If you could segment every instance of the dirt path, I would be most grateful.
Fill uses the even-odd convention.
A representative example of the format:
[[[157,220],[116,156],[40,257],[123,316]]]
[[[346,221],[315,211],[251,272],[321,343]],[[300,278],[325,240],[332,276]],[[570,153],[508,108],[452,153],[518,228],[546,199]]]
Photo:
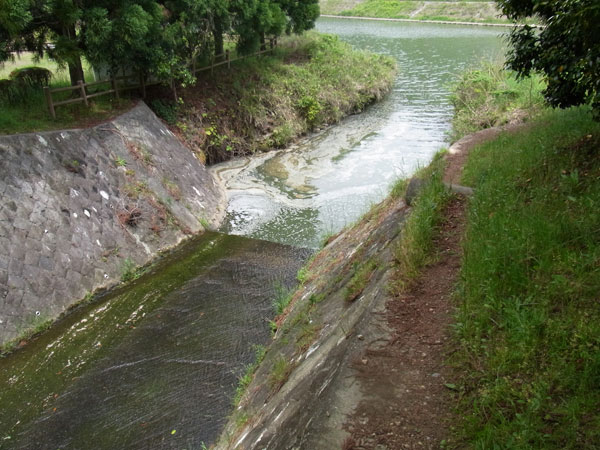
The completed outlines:
[[[355,364],[356,376],[360,383],[365,396],[345,426],[352,436],[346,443],[344,449],[403,449],[440,448],[440,442],[446,438],[450,406],[450,391],[445,385],[451,382],[450,374],[444,363],[447,355],[452,306],[450,302],[459,271],[461,255],[460,241],[464,229],[465,201],[461,198],[454,198],[445,210],[445,222],[435,244],[439,257],[435,263],[425,268],[421,276],[409,291],[397,298],[390,299],[386,306],[387,325],[392,331],[393,338],[387,345],[376,350],[367,349],[364,358],[369,364]]]
[[[344,425],[344,429],[351,435],[342,446],[344,450],[378,449],[429,449],[440,448],[442,442],[448,438],[452,403],[452,373],[445,363],[448,356],[453,307],[451,300],[459,274],[461,259],[461,240],[464,233],[466,199],[456,196],[446,207],[444,213],[445,219],[435,243],[436,261],[424,269],[420,277],[408,291],[387,301],[385,312],[385,324],[391,337],[383,346],[380,341],[367,347],[352,366],[362,394],[362,399]],[[512,125],[507,127],[484,130],[460,140],[449,149],[444,182],[458,184],[470,149],[497,136],[503,130],[512,131],[520,126]]]

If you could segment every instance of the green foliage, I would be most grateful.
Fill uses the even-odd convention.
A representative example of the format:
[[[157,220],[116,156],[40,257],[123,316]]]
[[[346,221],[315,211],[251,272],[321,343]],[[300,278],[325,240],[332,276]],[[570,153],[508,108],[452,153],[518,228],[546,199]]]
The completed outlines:
[[[153,111],[162,119],[166,122],[171,125],[175,125],[177,122],[178,106],[176,103],[164,100],[165,99],[153,99],[150,105]]]
[[[276,296],[272,303],[276,314],[278,315],[282,314],[291,301],[293,297],[294,291],[289,289],[279,283],[275,288],[276,290]]]
[[[136,265],[134,261],[130,258],[126,258],[123,262],[121,269],[121,281],[126,282],[134,280],[139,276],[137,272]]]
[[[377,267],[375,260],[371,260],[359,265],[355,263],[354,272],[347,285],[344,296],[346,301],[351,302],[355,300],[360,296],[370,280],[372,275]]]
[[[304,96],[299,99],[297,104],[300,110],[302,115],[307,122],[311,128],[318,122],[320,111],[321,113],[322,107],[318,100],[311,96]]]
[[[255,372],[261,363],[264,359],[266,352],[266,347],[259,345],[255,345],[254,348],[255,353],[254,362],[246,367],[243,375],[239,379],[235,394],[233,400],[233,405],[238,406],[246,390],[252,381]]]
[[[453,360],[463,375],[458,389],[462,393],[459,415],[464,418],[458,433],[468,448],[495,448],[594,449],[600,440],[600,384],[600,310],[597,305],[600,288],[600,213],[600,125],[592,121],[587,108],[548,112],[519,134],[505,135],[472,151],[464,173],[465,181],[476,189],[470,204],[461,278],[460,304],[456,320],[456,337],[460,347]]]
[[[454,86],[451,100],[455,109],[453,120],[453,131],[452,138],[455,140],[465,135],[481,129],[504,124],[514,119],[525,113],[532,115],[541,108],[543,101],[541,94],[544,85],[540,76],[534,76],[529,80],[525,81],[517,79],[514,73],[503,70],[499,64],[483,63],[481,67],[465,71]]]
[[[30,86],[36,86],[40,87],[44,86],[48,86],[52,75],[51,71],[42,67],[32,66],[30,67],[20,67],[14,70],[10,74],[10,78],[16,82],[26,84]]]
[[[600,5],[597,0],[497,0],[504,13],[513,20],[519,21],[532,16],[540,18],[544,26],[540,31],[527,26],[513,28],[510,35],[511,49],[508,56],[508,66],[524,77],[536,72],[542,72],[547,80],[547,86],[543,94],[551,106],[564,108],[576,105],[591,104],[596,117],[600,120],[600,44],[597,27],[600,20]]]
[[[293,366],[288,359],[283,356],[278,357],[273,364],[271,372],[269,376],[269,383],[272,389],[276,391],[276,390],[280,389],[287,380],[293,369]]]
[[[82,55],[95,66],[114,74],[121,69],[145,75],[151,74],[165,81],[176,80],[186,86],[196,81],[189,64],[196,59],[223,52],[225,34],[235,35],[239,48],[250,51],[256,49],[268,37],[278,36],[285,32],[300,33],[313,27],[319,12],[317,0],[232,0],[227,2],[211,0],[123,0],[112,2],[87,2],[44,0],[0,0],[0,62],[10,59],[15,51],[30,50],[41,56],[46,54],[62,65],[68,65],[72,84],[83,78]]]
[[[368,0],[358,4],[352,10],[340,12],[341,15],[354,16],[385,18],[409,18],[410,13],[416,9],[417,2],[413,1],[381,0]]]
[[[418,275],[421,268],[430,261],[434,235],[442,219],[443,208],[449,198],[449,194],[442,181],[445,164],[439,152],[430,165],[416,175],[424,181],[424,185],[412,205],[412,210],[404,225],[400,242],[395,250],[395,256],[398,266],[398,287],[401,289]]]

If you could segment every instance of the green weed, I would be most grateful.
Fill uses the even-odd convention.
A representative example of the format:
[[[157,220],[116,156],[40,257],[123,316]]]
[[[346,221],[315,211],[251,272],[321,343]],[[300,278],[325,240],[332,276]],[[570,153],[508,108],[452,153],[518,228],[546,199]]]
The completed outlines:
[[[264,359],[266,352],[267,348],[261,345],[257,345],[254,347],[255,355],[254,362],[246,367],[244,374],[239,378],[238,385],[235,392],[233,400],[233,405],[238,406],[246,390],[252,381],[254,374],[256,370],[260,364]]]
[[[271,372],[269,376],[269,383],[272,389],[272,390],[276,391],[280,389],[287,380],[293,369],[293,367],[289,360],[283,356],[280,356],[274,363]]]
[[[587,109],[547,112],[530,127],[518,134],[505,135],[472,151],[463,177],[476,190],[470,202],[460,289],[460,302],[456,320],[456,340],[461,348],[452,360],[462,373],[459,415],[464,418],[456,434],[470,448],[562,448],[593,449],[600,441],[600,309],[597,304],[600,286],[600,125],[593,122]]]
[[[293,297],[294,291],[295,290],[291,290],[280,284],[275,287],[276,292],[276,296],[272,303],[275,311],[276,315],[279,315],[283,313],[285,309],[291,301]]]
[[[134,261],[130,258],[126,258],[123,262],[121,269],[121,281],[126,282],[131,281],[135,279],[139,276],[137,273],[137,267]]]
[[[372,275],[377,267],[377,262],[372,259],[362,264],[358,265],[354,268],[354,273],[348,283],[344,295],[346,301],[351,302],[355,300],[360,296],[370,280]]]

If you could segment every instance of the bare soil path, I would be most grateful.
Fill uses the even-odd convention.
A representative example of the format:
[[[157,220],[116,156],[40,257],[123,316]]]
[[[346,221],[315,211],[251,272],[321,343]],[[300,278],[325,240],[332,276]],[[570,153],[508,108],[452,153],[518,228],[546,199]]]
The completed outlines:
[[[355,368],[362,389],[366,394],[345,427],[353,436],[346,441],[345,449],[421,449],[440,448],[440,444],[447,436],[451,405],[451,391],[445,386],[451,382],[451,374],[445,364],[448,349],[449,327],[452,320],[451,311],[451,298],[460,268],[461,254],[460,241],[464,231],[465,202],[463,198],[455,197],[445,209],[445,221],[435,244],[439,256],[435,262],[424,269],[420,277],[409,290],[399,297],[390,299],[386,306],[387,324],[394,336],[387,345],[376,350],[367,349],[365,354],[368,364],[356,363]]]
[[[452,418],[452,370],[445,364],[450,351],[450,326],[452,322],[452,298],[460,270],[462,250],[461,240],[465,230],[466,199],[456,195],[444,209],[444,220],[434,245],[436,257],[435,262],[424,268],[420,276],[407,291],[386,301],[385,323],[391,337],[383,345],[379,342],[368,345],[352,366],[362,394],[362,398],[343,427],[350,435],[343,444],[343,450],[438,449],[448,437]],[[501,131],[515,131],[521,125],[510,125],[502,128],[487,129],[466,137],[453,145],[447,155],[447,165],[444,178],[445,183],[458,184],[469,151],[475,146],[496,137]]]

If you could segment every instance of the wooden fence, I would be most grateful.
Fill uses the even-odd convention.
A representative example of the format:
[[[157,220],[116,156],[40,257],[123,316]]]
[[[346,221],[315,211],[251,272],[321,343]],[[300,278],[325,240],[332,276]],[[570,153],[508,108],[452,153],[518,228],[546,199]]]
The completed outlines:
[[[119,99],[119,93],[126,90],[139,89],[143,99],[146,95],[146,87],[163,83],[163,81],[147,81],[143,75],[139,75],[138,84],[128,84],[119,86],[119,82],[129,80],[137,76],[132,74],[131,76],[113,77],[107,80],[102,80],[89,83],[85,83],[81,80],[78,81],[77,85],[58,88],[43,87],[49,113],[54,118],[56,118],[56,107],[76,103],[83,103],[89,107],[89,100],[96,97],[113,94],[116,99]],[[249,57],[257,56],[271,51],[277,46],[277,39],[271,39],[269,43],[269,48],[265,47],[253,54],[231,58],[230,50],[226,50],[224,54],[213,56],[212,61],[210,65],[199,68],[192,67],[192,72],[194,75],[200,72],[210,70],[212,74],[215,67],[226,65],[230,69],[232,62]],[[79,94],[79,97],[74,97],[66,100],[54,101],[53,94],[68,91]],[[102,85],[110,85],[110,88],[102,91],[92,93],[88,93],[88,88]],[[175,81],[171,80],[170,85],[176,99]],[[215,62],[219,59],[223,61]]]

